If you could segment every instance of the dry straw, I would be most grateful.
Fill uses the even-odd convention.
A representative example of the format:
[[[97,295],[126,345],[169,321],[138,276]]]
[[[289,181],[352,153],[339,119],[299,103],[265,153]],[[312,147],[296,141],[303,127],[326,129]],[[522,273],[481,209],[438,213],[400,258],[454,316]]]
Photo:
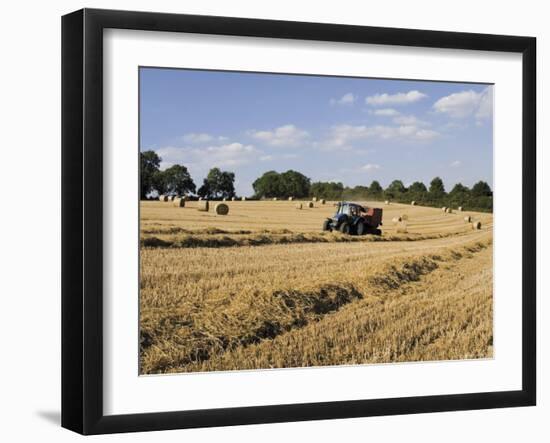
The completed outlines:
[[[206,200],[199,200],[197,205],[197,209],[200,211],[204,211],[205,212],[209,211],[209,202]]]
[[[408,215],[406,214],[402,214],[401,217],[402,220],[407,221],[408,219]]]
[[[407,224],[404,222],[399,222],[397,227],[396,230],[397,233],[407,233]]]
[[[229,207],[227,204],[223,203],[219,203],[215,205],[215,211],[217,215],[227,215],[229,212]]]

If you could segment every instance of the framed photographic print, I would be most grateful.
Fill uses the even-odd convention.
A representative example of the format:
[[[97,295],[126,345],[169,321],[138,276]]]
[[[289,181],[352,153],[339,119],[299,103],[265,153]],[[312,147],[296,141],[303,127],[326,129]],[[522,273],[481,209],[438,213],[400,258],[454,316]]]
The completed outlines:
[[[536,398],[535,285],[536,232],[535,81],[535,38],[233,18],[84,9],[62,17],[62,200],[62,426],[84,434],[92,434],[535,405]]]

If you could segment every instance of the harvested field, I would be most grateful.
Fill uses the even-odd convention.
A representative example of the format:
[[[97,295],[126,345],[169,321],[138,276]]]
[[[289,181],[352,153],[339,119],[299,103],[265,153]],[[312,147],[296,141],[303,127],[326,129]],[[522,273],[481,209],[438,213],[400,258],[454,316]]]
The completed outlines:
[[[181,208],[155,201],[141,202],[141,292],[140,296],[141,370],[145,374],[183,372],[293,367],[492,357],[492,214],[468,212],[446,214],[437,208],[396,204],[363,203],[384,208],[382,235],[351,236],[321,232],[322,221],[334,212],[333,202],[296,211],[296,201],[230,201],[228,215],[219,217],[211,207],[209,212],[196,211],[198,202],[191,201]],[[405,212],[408,217],[405,234],[390,221]],[[475,230],[463,220],[466,215],[481,223],[481,229]]]

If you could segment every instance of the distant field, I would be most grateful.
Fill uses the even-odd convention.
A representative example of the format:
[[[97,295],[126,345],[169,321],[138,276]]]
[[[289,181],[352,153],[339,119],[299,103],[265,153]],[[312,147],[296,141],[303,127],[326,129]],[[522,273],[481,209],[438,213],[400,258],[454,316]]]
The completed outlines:
[[[226,202],[231,210],[226,217],[196,210],[197,202],[188,202],[185,208],[173,207],[170,202],[141,202],[141,373],[155,373],[308,366],[492,357],[492,214],[467,212],[444,213],[439,209],[397,204],[361,203],[384,208],[382,236],[350,236],[321,232],[322,220],[335,211],[332,202],[298,210],[291,201],[246,201]],[[398,232],[391,218],[407,215],[406,232]],[[463,219],[467,214],[483,225],[476,231]]]

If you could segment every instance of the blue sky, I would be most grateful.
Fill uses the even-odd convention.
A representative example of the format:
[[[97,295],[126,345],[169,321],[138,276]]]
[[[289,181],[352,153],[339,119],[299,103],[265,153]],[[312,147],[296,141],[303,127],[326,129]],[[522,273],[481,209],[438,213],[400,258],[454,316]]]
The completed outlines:
[[[407,185],[418,180],[428,185],[433,177],[440,175],[449,191],[457,182],[470,186],[479,180],[486,180],[492,187],[493,173],[493,86],[476,84],[273,74],[264,74],[153,68],[140,68],[140,150],[155,150],[162,157],[161,169],[176,163],[186,165],[198,187],[211,166],[235,172],[237,194],[252,195],[252,182],[266,171],[275,170],[281,172],[292,169],[302,172],[314,181],[342,181],[346,186],[367,185],[377,179],[385,188],[393,179],[401,179]]]

